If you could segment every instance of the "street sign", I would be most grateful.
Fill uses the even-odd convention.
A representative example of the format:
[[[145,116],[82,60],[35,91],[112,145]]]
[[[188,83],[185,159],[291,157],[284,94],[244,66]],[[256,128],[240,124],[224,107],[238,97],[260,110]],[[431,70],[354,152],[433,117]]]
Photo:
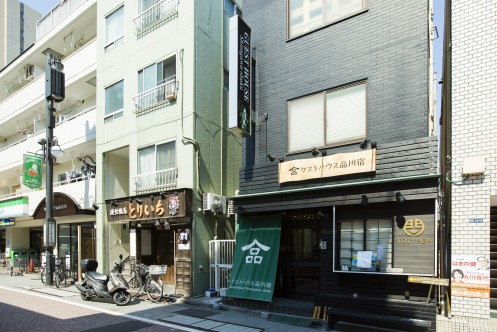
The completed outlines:
[[[44,238],[43,236],[44,242],[44,246],[47,247],[55,247],[56,242],[55,219],[53,218],[46,218],[44,221]]]
[[[433,285],[448,286],[449,284],[449,279],[444,279],[432,277],[409,276],[408,276],[408,282],[415,283],[428,284]]]

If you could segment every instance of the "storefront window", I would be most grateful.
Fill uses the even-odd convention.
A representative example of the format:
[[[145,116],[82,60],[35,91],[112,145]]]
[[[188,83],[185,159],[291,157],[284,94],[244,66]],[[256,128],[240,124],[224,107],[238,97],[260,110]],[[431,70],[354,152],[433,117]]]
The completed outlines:
[[[338,222],[339,238],[340,247],[339,254],[339,265],[336,269],[344,271],[378,271],[382,268],[392,268],[392,220],[374,219],[373,220],[357,221],[344,221]]]

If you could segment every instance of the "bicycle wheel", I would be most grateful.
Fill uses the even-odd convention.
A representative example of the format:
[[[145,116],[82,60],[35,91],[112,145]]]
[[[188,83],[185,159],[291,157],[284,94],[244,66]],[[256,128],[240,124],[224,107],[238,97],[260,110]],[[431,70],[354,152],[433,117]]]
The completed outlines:
[[[56,272],[55,275],[55,284],[57,288],[59,288],[61,281],[61,277],[59,272]]]
[[[157,276],[152,276],[147,279],[147,281],[145,287],[147,294],[149,298],[152,302],[157,302],[161,300],[163,292],[163,287],[161,279]]]
[[[41,280],[43,284],[46,284],[46,271],[45,267],[44,267],[41,272]]]

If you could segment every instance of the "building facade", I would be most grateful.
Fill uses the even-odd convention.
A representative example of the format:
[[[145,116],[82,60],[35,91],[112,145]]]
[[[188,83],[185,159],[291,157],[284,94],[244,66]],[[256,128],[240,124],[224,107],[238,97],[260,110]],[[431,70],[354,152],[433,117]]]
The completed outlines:
[[[497,309],[496,249],[497,244],[496,199],[495,183],[496,169],[496,152],[491,143],[495,138],[495,112],[496,96],[493,87],[496,83],[495,44],[495,4],[491,2],[476,4],[459,1],[446,1],[444,52],[441,164],[442,172],[442,185],[444,192],[444,224],[447,231],[446,238],[450,240],[446,248],[446,257],[445,276],[453,280],[447,296],[451,308],[445,313],[459,317],[469,317],[490,319],[490,309]],[[470,38],[471,34],[479,38]],[[462,277],[458,283],[457,276]]]
[[[41,14],[17,0],[2,0],[0,3],[0,22],[2,22],[2,27],[0,35],[0,68],[3,68],[28,48],[35,42],[36,34],[36,24],[41,17]]]
[[[209,285],[209,240],[234,238],[234,218],[226,213],[226,196],[232,196],[237,187],[241,153],[241,139],[228,133],[226,112],[227,86],[225,82],[228,55],[225,39],[226,21],[234,12],[234,3],[230,1],[203,1],[199,0],[121,1],[98,1],[98,59],[97,108],[98,112],[97,153],[97,203],[106,207],[97,211],[97,224],[98,259],[105,271],[119,254],[149,265],[166,265],[166,292],[188,296],[202,294]]]
[[[43,148],[48,146],[46,141],[47,115],[47,103],[45,97],[45,69],[48,61],[47,52],[61,59],[65,75],[65,98],[50,111],[55,118],[53,132],[56,138],[51,143],[58,145],[66,153],[55,160],[53,170],[54,186],[53,213],[56,220],[54,255],[67,258],[67,265],[77,278],[79,260],[83,258],[94,258],[96,253],[95,228],[95,212],[91,205],[95,202],[95,175],[94,168],[96,133],[96,1],[68,0],[57,5],[36,24],[36,41],[31,47],[0,71],[0,80],[4,86],[0,91],[0,217],[2,223],[0,230],[0,250],[9,252],[32,251],[34,258],[40,259],[44,241],[43,222],[45,217],[46,193],[45,165]]]
[[[239,193],[233,198],[240,225],[263,235],[267,220],[272,219],[279,230],[279,241],[264,244],[255,251],[261,252],[271,246],[277,248],[279,257],[274,277],[274,296],[308,299],[328,308],[334,300],[354,303],[354,299],[396,299],[410,310],[413,317],[424,317],[422,311],[430,312],[425,318],[434,322],[436,297],[431,292],[431,302],[426,304],[430,286],[408,282],[408,276],[435,276],[439,274],[437,256],[437,189],[439,176],[437,168],[437,140],[434,134],[433,106],[431,2],[427,1],[416,2],[352,1],[328,7],[329,1],[289,1],[252,1],[244,3],[242,18],[251,29],[254,103],[255,119],[251,136],[244,139]],[[239,290],[256,281],[233,275],[229,286]],[[237,248],[249,248],[237,240]],[[246,264],[256,259],[244,257]]]

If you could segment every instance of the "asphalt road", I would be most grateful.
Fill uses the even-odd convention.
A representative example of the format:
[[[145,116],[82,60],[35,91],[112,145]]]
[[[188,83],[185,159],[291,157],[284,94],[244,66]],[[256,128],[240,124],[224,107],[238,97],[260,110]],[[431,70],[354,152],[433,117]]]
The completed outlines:
[[[82,331],[95,332],[120,332],[141,331],[145,332],[164,331],[184,331],[181,329],[176,329],[144,321],[136,320],[126,317],[96,310],[84,305],[79,305],[71,303],[62,299],[55,299],[45,295],[31,294],[24,291],[15,291],[0,288],[0,331],[4,332],[17,331],[35,331],[78,332]]]

